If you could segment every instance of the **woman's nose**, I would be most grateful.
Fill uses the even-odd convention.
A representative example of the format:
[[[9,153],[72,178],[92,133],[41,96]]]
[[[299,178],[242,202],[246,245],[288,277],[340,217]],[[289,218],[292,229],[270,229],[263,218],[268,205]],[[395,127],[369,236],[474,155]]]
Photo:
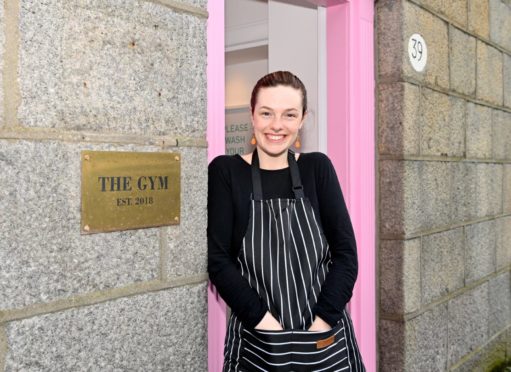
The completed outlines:
[[[272,120],[270,128],[271,128],[273,131],[278,132],[283,129],[282,120],[280,117],[276,117]]]

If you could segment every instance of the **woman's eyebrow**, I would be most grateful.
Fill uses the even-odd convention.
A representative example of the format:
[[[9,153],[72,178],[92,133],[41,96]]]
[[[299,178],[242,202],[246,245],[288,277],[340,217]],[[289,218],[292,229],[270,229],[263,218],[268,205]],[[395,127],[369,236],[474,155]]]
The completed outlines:
[[[284,109],[284,111],[289,111],[294,110],[298,111],[300,110],[294,107],[292,107]],[[273,110],[273,108],[266,106],[261,106],[260,109],[266,109]]]
[[[274,109],[270,107],[266,106],[263,106],[259,107],[259,110],[267,110],[274,111]],[[285,112],[295,111],[299,112],[300,110],[296,108],[289,108],[282,110]]]

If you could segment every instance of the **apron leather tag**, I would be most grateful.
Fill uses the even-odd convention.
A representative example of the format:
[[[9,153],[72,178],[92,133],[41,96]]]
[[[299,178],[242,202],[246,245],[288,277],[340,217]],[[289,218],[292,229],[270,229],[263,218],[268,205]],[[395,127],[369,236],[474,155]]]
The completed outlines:
[[[317,341],[316,343],[317,349],[321,349],[326,347],[334,343],[335,339],[335,335],[333,335],[325,339]]]

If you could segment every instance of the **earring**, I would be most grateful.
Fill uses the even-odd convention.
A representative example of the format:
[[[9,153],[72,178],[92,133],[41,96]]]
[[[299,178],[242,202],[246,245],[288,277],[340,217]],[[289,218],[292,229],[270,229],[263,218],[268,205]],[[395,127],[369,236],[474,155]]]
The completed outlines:
[[[253,134],[251,139],[250,142],[252,145],[256,145],[257,141],[256,142],[255,134]]]
[[[294,146],[295,148],[300,149],[301,147],[301,143],[299,135],[297,135],[297,137],[295,141]]]

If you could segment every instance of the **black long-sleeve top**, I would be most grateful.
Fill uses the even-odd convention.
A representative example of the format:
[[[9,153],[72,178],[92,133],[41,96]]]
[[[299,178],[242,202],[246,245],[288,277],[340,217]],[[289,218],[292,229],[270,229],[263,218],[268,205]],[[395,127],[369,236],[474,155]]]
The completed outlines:
[[[261,321],[267,310],[265,302],[242,276],[236,262],[249,219],[252,189],[251,166],[240,155],[228,156],[224,155],[216,158],[209,164],[208,195],[208,269],[210,279],[231,309],[247,328],[253,328]],[[332,262],[313,313],[333,326],[340,320],[343,309],[351,297],[358,270],[355,238],[348,213],[337,177],[331,161],[323,153],[302,153],[297,162],[304,190],[305,197],[309,199],[329,244]],[[261,170],[263,199],[282,198],[294,198],[289,168],[277,170]]]

